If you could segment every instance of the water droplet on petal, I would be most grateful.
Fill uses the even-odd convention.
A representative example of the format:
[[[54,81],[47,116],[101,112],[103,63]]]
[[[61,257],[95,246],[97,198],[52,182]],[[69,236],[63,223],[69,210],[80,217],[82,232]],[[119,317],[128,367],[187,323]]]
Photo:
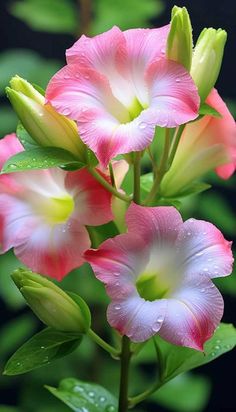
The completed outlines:
[[[180,84],[181,80],[180,78],[176,78],[175,80],[178,84],[179,82]]]
[[[148,125],[144,122],[142,122],[138,125],[140,129],[145,129],[147,126]]]
[[[204,272],[208,272],[209,269],[206,267],[204,268],[203,269]]]
[[[203,255],[205,253],[201,252],[199,252],[195,254],[197,255],[195,256],[199,257]]]
[[[201,288],[203,289],[199,290],[203,293],[205,292],[205,288]]]
[[[115,310],[120,310],[121,308],[121,306],[119,305],[115,305]]]

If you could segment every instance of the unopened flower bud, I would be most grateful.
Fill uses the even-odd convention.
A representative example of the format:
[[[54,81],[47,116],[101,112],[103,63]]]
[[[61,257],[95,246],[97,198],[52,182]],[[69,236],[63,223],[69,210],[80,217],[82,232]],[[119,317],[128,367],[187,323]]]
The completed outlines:
[[[24,127],[30,135],[40,146],[49,147],[56,147],[64,149],[72,153],[81,161],[85,161],[86,157],[86,151],[85,146],[79,137],[77,127],[75,122],[56,112],[54,108],[50,104],[46,104],[45,98],[28,82],[18,76],[16,76],[11,79],[10,84],[11,87],[7,87],[6,90],[7,95],[13,107]]]
[[[227,34],[224,30],[220,29],[216,30],[212,28],[205,28],[201,33],[199,37],[194,50],[191,69],[190,73],[198,89],[199,94],[202,102],[204,102],[207,97],[214,86],[217,80],[221,66],[223,55],[225,43],[227,38]]]
[[[167,45],[166,54],[168,58],[177,62],[184,66],[188,71],[190,70],[192,58],[192,28],[190,18],[187,10],[185,7],[181,8],[181,7],[174,6],[172,10],[170,29],[167,41]]]
[[[70,296],[48,279],[26,269],[20,269],[15,270],[12,276],[14,282],[22,294],[33,311],[40,320],[48,326],[60,331],[67,332],[86,333],[86,332],[90,326],[90,314],[87,305],[81,300],[80,305],[75,302]]]

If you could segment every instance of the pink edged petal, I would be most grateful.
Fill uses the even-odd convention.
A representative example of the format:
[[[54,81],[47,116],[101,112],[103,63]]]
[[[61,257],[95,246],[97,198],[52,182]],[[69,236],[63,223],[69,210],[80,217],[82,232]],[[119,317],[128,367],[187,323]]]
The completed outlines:
[[[74,212],[73,217],[77,219],[80,224],[95,226],[104,224],[112,220],[113,216],[111,208],[111,195],[101,184],[100,185],[86,169],[82,169],[78,171],[67,173],[65,184],[68,191],[73,195],[75,203]]]
[[[145,207],[132,203],[127,212],[126,219],[127,224],[129,233],[133,233],[134,235],[139,236],[147,243],[153,243],[153,242],[162,244],[163,242],[167,242],[174,243],[178,235],[178,231],[179,231],[183,223],[180,213],[173,207],[167,207],[163,206],[159,207]]]
[[[167,309],[164,321],[159,333],[162,338],[173,344],[193,348],[199,350],[203,350],[204,343],[212,336],[222,317],[224,305],[222,296],[211,280],[204,276],[194,277],[188,277],[188,279],[167,301]]]
[[[3,139],[0,140],[0,169],[2,168],[4,163],[11,157],[17,153],[23,151],[23,147],[17,138],[15,133],[11,133],[13,134],[6,135]]]
[[[167,38],[170,26],[168,25],[155,29],[131,29],[123,32],[126,40],[126,46],[128,58],[125,62],[125,66],[123,70],[124,75],[128,70],[128,75],[135,91],[135,93],[139,100],[144,106],[147,102],[147,92],[144,81],[144,74],[148,65],[155,60],[165,56],[165,51]]]
[[[96,277],[104,283],[108,294],[111,298],[118,299],[128,296],[135,291],[135,284],[136,278],[142,269],[144,269],[148,259],[148,255],[143,240],[136,236],[128,234],[123,234],[107,240],[101,244],[98,250],[88,250],[84,256],[85,260],[89,262],[92,267]]]
[[[230,275],[232,271],[233,257],[231,247],[232,242],[228,242],[223,236],[221,232],[211,223],[199,220],[189,219],[184,223],[176,241],[176,248],[181,256],[180,261],[182,260],[183,270],[187,273],[198,275],[206,275],[212,278]]]
[[[15,133],[11,133],[13,134],[6,135],[3,139],[0,140],[0,170],[1,170],[5,162],[11,157],[17,153],[23,151],[23,147],[17,138]],[[20,188],[18,184],[14,181],[14,176],[13,174],[9,175],[5,174],[0,176],[0,192],[10,193],[14,193],[20,190]]]
[[[222,118],[210,117],[209,115],[210,120],[207,131],[207,137],[211,139],[216,143],[223,145],[229,159],[229,163],[225,165],[217,167],[216,171],[219,176],[224,179],[228,179],[234,172],[236,168],[236,125],[233,117],[228,109],[226,105],[219,95],[216,89],[213,89],[207,98],[206,103],[216,109],[222,116]]]
[[[23,232],[32,218],[32,211],[28,204],[22,200],[16,198],[4,193],[0,195],[0,223],[1,221],[0,229],[1,231],[0,236],[1,240],[0,245],[0,253],[4,253],[11,248],[18,244],[19,237]]]
[[[160,59],[149,66],[146,72],[146,80],[149,91],[150,89],[149,96],[150,101],[149,105],[156,117],[156,124],[163,127],[175,127],[179,125],[195,119],[198,115],[200,100],[196,87],[189,73],[180,65],[176,62],[164,59]]]
[[[101,74],[94,70],[86,68],[74,64],[65,66],[53,76],[48,85],[46,92],[46,96],[47,102],[51,103],[54,108],[60,113],[74,120],[80,120],[80,117],[89,109],[99,109],[102,113],[109,109],[111,113],[110,116],[121,117],[127,120],[127,114],[126,110],[120,102],[112,94],[109,82],[104,75]]]
[[[163,299],[151,302],[143,299],[136,294],[132,294],[123,300],[115,300],[109,305],[107,313],[108,321],[110,325],[119,331],[121,335],[126,335],[134,342],[144,342],[159,331],[163,323],[167,306],[167,301]]]
[[[19,236],[18,243],[14,250],[16,255],[22,262],[33,270],[42,274],[47,275],[60,281],[65,275],[73,269],[80,266],[84,263],[83,254],[90,246],[90,241],[88,233],[84,227],[79,224],[75,220],[71,220],[64,224],[58,225],[51,227],[43,223],[42,221],[40,225],[38,219],[32,219],[31,221],[27,221],[27,225]]]
[[[138,151],[142,150],[150,144],[153,138],[156,124],[150,109],[148,109],[141,112],[139,116],[133,120],[127,123],[120,123],[113,117],[107,113],[96,110],[88,110],[81,115],[79,121],[77,122],[81,138],[85,144],[86,144],[95,152],[103,167],[106,167],[109,161],[118,154],[128,153],[132,151]]]

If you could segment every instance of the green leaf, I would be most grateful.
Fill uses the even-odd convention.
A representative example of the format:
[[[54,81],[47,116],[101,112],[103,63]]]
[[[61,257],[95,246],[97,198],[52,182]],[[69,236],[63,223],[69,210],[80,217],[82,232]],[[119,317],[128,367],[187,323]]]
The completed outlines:
[[[5,375],[16,375],[25,373],[32,370],[46,365],[55,360],[65,356],[75,350],[82,340],[82,335],[57,331],[51,328],[46,328],[35,335],[18,349],[7,362],[4,372]]]
[[[30,27],[34,30],[36,30],[57,33],[75,33],[77,25],[77,11],[74,3],[70,0],[49,0],[21,0],[13,3],[10,8],[11,13],[16,17],[22,20]]]
[[[9,82],[11,78],[17,74],[31,82],[37,83],[40,87],[45,88],[49,80],[53,75],[56,71],[60,69],[61,65],[58,61],[54,60],[46,59],[42,58],[40,55],[33,51],[25,49],[12,49],[1,53],[0,58],[1,75],[0,78],[0,94],[4,93],[5,89]]]
[[[101,386],[96,384],[84,382],[73,378],[68,378],[61,381],[59,387],[55,388],[49,386],[45,386],[52,394],[63,402],[73,410],[73,411],[78,412],[86,411],[93,412],[117,412],[117,399],[109,392]]]
[[[6,405],[0,405],[0,412],[20,412],[18,408],[13,407]]]
[[[202,376],[197,376],[189,374],[183,374],[176,377],[162,387],[155,393],[150,398],[155,401],[159,404],[169,409],[174,411],[185,412],[199,412],[203,411],[209,399],[210,391],[210,382],[206,377]]]
[[[209,189],[210,187],[211,189],[211,185],[207,183],[201,182],[196,182],[194,183],[193,183],[189,186],[185,187],[177,196],[178,198],[200,193]]]
[[[95,226],[86,226],[89,233],[93,248],[97,248],[101,243],[109,238],[113,237],[119,234],[117,227],[114,222],[109,222],[109,223],[102,225],[94,227]]]
[[[35,149],[40,147],[31,137],[24,127],[21,123],[18,123],[17,129],[16,130],[16,134],[18,138],[23,146],[25,150],[30,150]]]
[[[38,147],[38,148],[21,152],[11,157],[4,165],[2,169],[2,173],[9,173],[22,171],[36,169],[46,169],[56,167],[74,165],[78,170],[86,165],[76,160],[76,158],[69,152],[63,149],[54,147]]]
[[[86,325],[86,330],[87,332],[91,325],[91,313],[89,308],[85,301],[78,295],[76,293],[67,291],[66,293],[70,296],[79,307],[82,313],[83,318]]]
[[[218,111],[206,103],[205,103],[201,104],[201,105],[199,109],[199,115],[210,115],[212,116],[221,118],[222,116]]]
[[[221,323],[219,327],[216,330],[212,338],[205,343],[204,348],[204,353],[193,349],[173,345],[161,339],[159,336],[155,338],[159,348],[161,356],[163,368],[161,372],[163,382],[166,382],[178,375],[192,369],[210,362],[225,353],[233,349],[236,344],[236,330],[233,325]]]

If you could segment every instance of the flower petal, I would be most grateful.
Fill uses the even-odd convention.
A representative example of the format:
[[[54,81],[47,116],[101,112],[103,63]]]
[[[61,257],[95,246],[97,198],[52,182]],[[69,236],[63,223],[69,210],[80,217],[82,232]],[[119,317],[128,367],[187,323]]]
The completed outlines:
[[[167,305],[167,301],[163,299],[151,302],[141,298],[136,294],[133,295],[124,300],[115,300],[109,305],[107,313],[108,320],[111,326],[117,329],[121,335],[126,335],[134,342],[144,342],[159,331],[163,322]]]
[[[173,244],[183,223],[180,213],[173,207],[167,207],[163,206],[159,207],[145,207],[132,203],[127,212],[126,219],[129,233],[133,233],[137,236],[139,236],[143,239],[148,243],[163,243],[163,241],[167,241]]]
[[[83,253],[90,247],[90,240],[86,229],[74,220],[69,220],[66,224],[56,225],[53,228],[36,219],[27,220],[27,225],[18,238],[18,244],[14,249],[17,257],[34,271],[47,275],[60,281],[65,275],[73,269],[82,265],[84,261],[82,257]]]
[[[106,289],[109,296],[117,300],[122,297],[131,295],[135,290],[135,284],[136,278],[140,270],[145,267],[148,259],[148,256],[146,251],[144,242],[137,236],[127,234],[123,234],[107,240],[101,244],[98,250],[88,250],[84,256],[86,261],[90,263],[94,271],[96,277],[106,285]]]
[[[222,296],[210,279],[204,276],[195,276],[189,277],[185,281],[173,295],[170,299],[167,299],[167,309],[164,321],[159,333],[162,338],[174,344],[193,348],[199,350],[203,350],[203,343],[212,336],[222,317],[224,305]]]
[[[82,170],[67,173],[65,184],[67,190],[73,194],[75,204],[73,217],[77,219],[80,224],[95,226],[104,224],[112,220],[113,218],[111,207],[111,194],[89,174],[87,170],[82,169]]]
[[[199,220],[189,219],[184,223],[176,241],[176,248],[182,256],[182,260],[183,270],[188,273],[198,275],[206,275],[212,278],[229,275],[232,271],[233,257],[231,249],[231,242],[229,242],[225,239],[220,231],[211,223]]]
[[[149,96],[150,101],[149,105],[156,117],[156,124],[163,127],[174,127],[194,119],[198,116],[198,112],[200,100],[196,87],[191,77],[184,67],[173,61],[162,59],[151,64],[146,71],[146,79],[150,97]]]

